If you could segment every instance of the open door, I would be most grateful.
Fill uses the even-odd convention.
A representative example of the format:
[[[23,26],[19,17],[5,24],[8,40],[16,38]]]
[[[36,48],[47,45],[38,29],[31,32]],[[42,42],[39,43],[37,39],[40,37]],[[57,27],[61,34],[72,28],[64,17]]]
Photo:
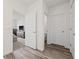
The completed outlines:
[[[30,47],[34,49],[36,49],[36,44],[37,46],[36,41],[36,13],[34,12],[28,12],[25,19],[25,45]]]

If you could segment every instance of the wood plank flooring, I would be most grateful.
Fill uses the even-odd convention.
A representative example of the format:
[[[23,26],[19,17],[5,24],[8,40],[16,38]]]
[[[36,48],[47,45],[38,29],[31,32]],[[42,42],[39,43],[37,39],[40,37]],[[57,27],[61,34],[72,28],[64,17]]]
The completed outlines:
[[[45,50],[43,52],[36,50],[35,50],[31,48],[26,46],[21,46],[19,49],[19,47],[13,51],[13,53],[4,57],[4,59],[72,59],[72,56],[70,52],[66,51],[65,51],[64,47],[62,50],[60,47],[52,46],[54,45],[49,45],[47,46],[46,46]],[[16,45],[17,44],[19,43],[14,44]],[[19,45],[17,45],[17,46],[18,46]]]

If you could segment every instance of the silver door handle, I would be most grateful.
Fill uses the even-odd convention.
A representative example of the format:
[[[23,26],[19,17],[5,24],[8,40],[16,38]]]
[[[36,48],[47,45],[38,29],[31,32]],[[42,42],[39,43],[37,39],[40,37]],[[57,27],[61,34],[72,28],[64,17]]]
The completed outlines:
[[[61,32],[64,33],[64,30]]]
[[[32,32],[35,33],[37,32]]]
[[[73,36],[75,36],[75,33],[73,33]]]

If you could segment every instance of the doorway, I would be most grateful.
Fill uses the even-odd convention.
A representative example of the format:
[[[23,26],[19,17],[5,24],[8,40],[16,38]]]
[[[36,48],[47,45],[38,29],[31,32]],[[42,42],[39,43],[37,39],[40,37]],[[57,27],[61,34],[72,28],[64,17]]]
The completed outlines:
[[[25,31],[24,20],[24,16],[22,15],[18,12],[14,10],[13,13],[13,20],[12,18],[13,22],[12,20],[13,30],[12,28],[13,32],[13,50],[16,50],[23,47],[25,44]]]

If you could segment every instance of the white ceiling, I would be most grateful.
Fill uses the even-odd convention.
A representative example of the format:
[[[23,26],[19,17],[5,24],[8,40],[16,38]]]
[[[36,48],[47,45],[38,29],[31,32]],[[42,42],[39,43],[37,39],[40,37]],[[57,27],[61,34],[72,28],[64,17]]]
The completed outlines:
[[[12,0],[13,4],[13,6],[14,10],[21,14],[25,15],[28,7],[33,3],[38,0]]]
[[[64,3],[70,1],[68,0],[45,0],[48,7],[48,8],[56,5]]]
[[[26,6],[27,7],[36,1],[38,0],[14,0],[21,4]]]
[[[70,1],[68,0],[45,0],[43,1],[47,3],[45,4],[49,7],[48,8],[56,5],[64,3]],[[22,3],[23,4],[27,7],[36,1],[38,0],[17,0],[17,1]]]
[[[22,0],[25,2],[26,6],[28,6],[35,2],[36,1],[38,0]]]

